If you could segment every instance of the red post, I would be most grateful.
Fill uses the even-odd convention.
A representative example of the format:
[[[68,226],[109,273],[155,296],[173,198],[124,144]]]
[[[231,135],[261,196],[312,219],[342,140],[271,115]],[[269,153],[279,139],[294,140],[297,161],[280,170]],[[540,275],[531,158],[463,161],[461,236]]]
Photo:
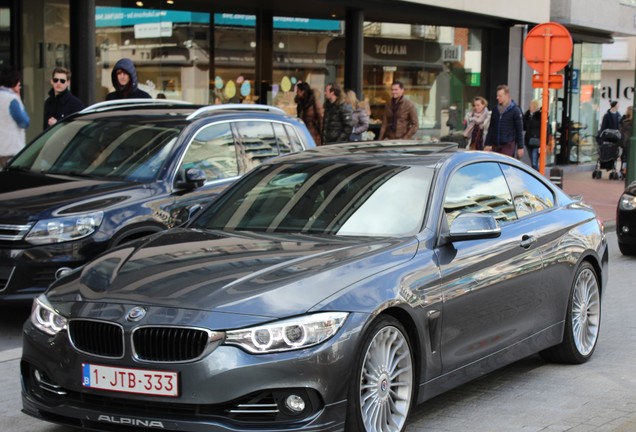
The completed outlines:
[[[546,155],[547,149],[547,127],[546,129],[549,107],[549,89],[551,49],[551,41],[552,33],[550,28],[546,26],[546,30],[543,35],[544,37],[544,52],[543,73],[542,100],[541,121],[540,144],[539,167],[539,172],[545,176]]]

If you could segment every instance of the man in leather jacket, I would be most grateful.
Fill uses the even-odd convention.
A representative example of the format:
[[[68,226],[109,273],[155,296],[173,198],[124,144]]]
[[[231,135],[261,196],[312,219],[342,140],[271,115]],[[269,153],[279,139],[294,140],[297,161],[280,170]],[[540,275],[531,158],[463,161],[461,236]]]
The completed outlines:
[[[352,107],[344,102],[341,88],[335,83],[331,83],[326,86],[325,95],[324,114],[322,140],[322,145],[348,141],[353,128],[353,121],[352,117],[353,111]]]

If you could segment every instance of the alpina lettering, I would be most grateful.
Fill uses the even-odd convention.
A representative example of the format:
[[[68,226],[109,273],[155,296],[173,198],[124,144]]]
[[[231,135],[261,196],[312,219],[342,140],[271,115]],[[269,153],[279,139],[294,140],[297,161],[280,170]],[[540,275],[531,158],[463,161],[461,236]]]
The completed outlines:
[[[131,418],[110,416],[108,415],[99,415],[98,420],[99,421],[122,425],[139,426],[144,427],[159,428],[164,429],[165,427],[161,421],[146,420]]]
[[[375,47],[376,54],[395,55],[407,55],[407,45],[400,45],[380,44],[376,44]]]

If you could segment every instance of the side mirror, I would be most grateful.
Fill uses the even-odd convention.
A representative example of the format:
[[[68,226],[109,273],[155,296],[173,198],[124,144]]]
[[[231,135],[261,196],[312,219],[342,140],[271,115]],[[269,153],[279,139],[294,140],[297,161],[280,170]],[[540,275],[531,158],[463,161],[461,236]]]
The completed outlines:
[[[497,222],[493,216],[485,214],[475,213],[463,213],[456,217],[451,224],[448,238],[452,241],[473,240],[478,239],[495,238],[501,236],[501,230]]]
[[[200,187],[207,181],[206,175],[203,170],[196,168],[188,168],[185,172],[185,180],[177,182],[177,187],[181,188],[190,189],[195,189]]]

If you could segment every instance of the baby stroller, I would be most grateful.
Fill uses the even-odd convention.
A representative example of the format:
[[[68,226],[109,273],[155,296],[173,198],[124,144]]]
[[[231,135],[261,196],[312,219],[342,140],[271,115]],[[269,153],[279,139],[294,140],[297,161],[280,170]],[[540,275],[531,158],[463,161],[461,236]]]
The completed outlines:
[[[620,166],[617,170],[617,162],[623,152],[620,145],[621,139],[621,134],[619,130],[611,129],[606,129],[600,133],[597,140],[598,148],[598,159],[596,169],[594,170],[592,175],[594,179],[600,179],[602,176],[602,169],[609,171],[609,180],[619,180],[623,178]]]

